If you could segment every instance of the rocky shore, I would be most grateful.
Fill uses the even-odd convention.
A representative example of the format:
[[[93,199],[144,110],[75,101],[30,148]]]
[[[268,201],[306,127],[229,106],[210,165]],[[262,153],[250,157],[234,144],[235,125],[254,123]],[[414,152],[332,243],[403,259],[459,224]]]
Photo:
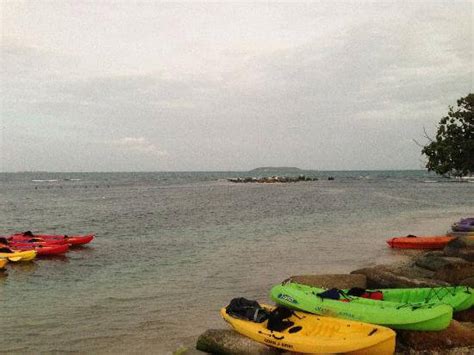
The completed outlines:
[[[353,287],[370,288],[392,288],[425,287],[464,285],[474,287],[474,236],[463,236],[452,241],[441,251],[422,252],[403,263],[388,265],[381,265],[355,270],[348,274],[306,275],[291,276],[289,279],[300,283],[327,288],[349,288]],[[448,328],[437,332],[397,330],[397,337],[396,354],[474,354],[474,307],[464,311],[454,313],[453,320]],[[174,354],[196,354],[203,353],[226,354],[289,354],[281,350],[263,345],[247,338],[228,328],[223,329],[210,329],[201,334],[197,340],[196,349],[179,349]]]
[[[230,178],[226,180],[235,183],[292,183],[306,181],[316,181],[320,180],[316,177],[312,177],[303,175],[297,176],[278,176],[256,177],[244,177]],[[334,177],[328,177],[328,180],[334,180]]]

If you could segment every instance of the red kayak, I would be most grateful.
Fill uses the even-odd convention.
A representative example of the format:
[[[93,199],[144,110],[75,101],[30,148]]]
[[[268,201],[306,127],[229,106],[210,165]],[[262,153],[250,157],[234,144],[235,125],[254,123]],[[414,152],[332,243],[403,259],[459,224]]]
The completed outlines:
[[[51,245],[37,245],[34,243],[19,243],[17,244],[11,245],[11,248],[15,250],[25,251],[26,250],[34,250],[37,252],[37,256],[49,256],[63,254],[67,252],[69,248],[69,244]]]
[[[405,237],[398,237],[387,240],[388,245],[393,248],[412,249],[442,249],[455,237],[445,236],[414,236],[410,235]]]
[[[21,235],[15,235],[5,238],[8,240],[9,244],[18,243],[34,243],[40,245],[59,245],[68,244],[68,243],[64,238],[62,239],[48,239],[50,240],[35,237],[33,238]]]
[[[33,234],[33,238],[37,238],[42,240],[48,243],[54,243],[58,244],[59,243],[64,244],[66,243],[72,245],[70,246],[82,245],[86,244],[90,242],[94,239],[94,234],[86,235],[74,235],[70,236],[66,235],[55,235],[37,234]],[[25,235],[31,239],[32,237],[30,233],[26,232],[25,233],[15,234],[10,237],[14,239],[19,238],[25,238]]]

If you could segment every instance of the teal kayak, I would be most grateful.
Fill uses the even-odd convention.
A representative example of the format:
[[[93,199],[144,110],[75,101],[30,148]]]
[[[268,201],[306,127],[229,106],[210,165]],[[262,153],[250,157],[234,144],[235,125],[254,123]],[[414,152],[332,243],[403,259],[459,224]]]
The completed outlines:
[[[453,308],[445,304],[421,303],[414,304],[375,300],[360,297],[346,296],[343,292],[340,299],[330,299],[318,295],[329,290],[290,282],[274,286],[270,292],[271,299],[281,305],[291,308],[317,314],[381,325],[396,329],[435,331],[447,328],[452,318]]]

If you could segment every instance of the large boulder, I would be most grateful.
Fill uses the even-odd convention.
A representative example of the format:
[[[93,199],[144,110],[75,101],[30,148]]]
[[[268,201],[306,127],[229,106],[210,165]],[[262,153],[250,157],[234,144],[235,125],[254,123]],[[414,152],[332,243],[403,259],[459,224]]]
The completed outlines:
[[[463,236],[454,239],[447,244],[443,251],[447,257],[448,256],[459,257],[471,262],[474,262],[474,236]]]
[[[462,311],[453,313],[453,318],[461,322],[474,322],[474,307],[470,307],[472,308]]]
[[[267,355],[281,354],[283,351],[259,343],[239,334],[233,330],[225,329],[209,329],[199,336],[195,349],[209,353],[227,355],[239,354],[243,355],[260,354]]]
[[[399,343],[411,349],[418,350],[439,350],[462,347],[474,347],[474,330],[457,321],[453,320],[447,329],[440,331],[419,331],[397,330],[397,339]]]
[[[361,274],[324,274],[322,275],[302,275],[292,276],[284,281],[291,281],[315,287],[326,288],[331,289],[329,288],[348,289],[354,287],[367,288],[366,276]]]
[[[361,274],[366,276],[367,280],[367,288],[401,288],[424,287],[429,287],[448,286],[449,283],[424,277],[416,277],[413,275],[413,271],[404,273],[400,271],[396,273],[388,268],[381,266],[377,266],[375,267],[359,269],[351,272],[351,274]]]
[[[463,285],[468,286],[474,288],[474,275],[473,277],[469,277],[461,280],[459,281],[459,285]]]
[[[461,258],[440,256],[430,254],[422,255],[415,260],[415,264],[420,267],[433,271],[437,271],[442,269],[449,266],[447,265],[469,264],[469,262]]]
[[[448,264],[435,272],[434,278],[448,282],[451,284],[458,285],[462,284],[464,281],[474,277],[474,262],[467,262],[465,263],[456,263]]]

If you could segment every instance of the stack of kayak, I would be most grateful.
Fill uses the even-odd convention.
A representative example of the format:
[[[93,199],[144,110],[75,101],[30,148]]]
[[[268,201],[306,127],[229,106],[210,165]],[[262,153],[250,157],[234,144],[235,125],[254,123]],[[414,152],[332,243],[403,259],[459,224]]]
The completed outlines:
[[[395,342],[396,333],[391,329],[401,329],[421,331],[437,331],[447,328],[452,318],[453,312],[471,308],[474,303],[474,290],[466,286],[446,287],[368,290],[357,288],[347,290],[318,288],[289,281],[271,288],[270,297],[278,306],[269,306],[242,298],[234,298],[227,307],[221,309],[220,314],[234,330],[258,342],[274,347],[300,353],[334,353],[369,354],[394,354]]]
[[[471,218],[463,218],[461,219],[457,222],[453,223],[451,227],[451,231],[448,232],[448,235],[453,237],[468,236],[474,236],[474,217],[469,217]]]
[[[0,269],[4,268],[4,264],[8,261],[30,261],[41,256],[52,256],[65,254],[72,247],[87,244],[93,240],[94,235],[75,235],[71,236],[65,235],[56,235],[34,234],[29,231],[27,232],[14,234],[9,236],[0,237]]]
[[[387,240],[387,244],[392,248],[411,249],[428,249],[433,250],[438,249],[442,249],[452,240],[457,237],[464,236],[474,236],[474,218],[464,218],[452,225],[452,230],[445,235],[433,236],[422,236],[410,235],[399,237],[395,237]]]

